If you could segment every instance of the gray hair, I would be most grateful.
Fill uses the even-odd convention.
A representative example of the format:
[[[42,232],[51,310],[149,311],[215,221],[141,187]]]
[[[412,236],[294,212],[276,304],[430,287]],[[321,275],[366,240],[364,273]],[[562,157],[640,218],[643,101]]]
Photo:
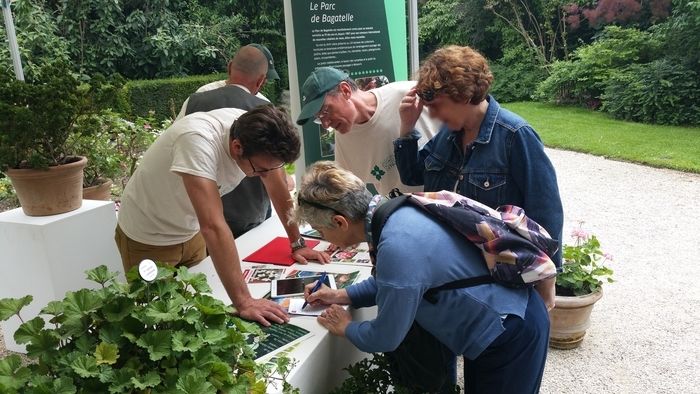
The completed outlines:
[[[298,223],[305,222],[316,228],[331,228],[333,224],[333,216],[339,214],[354,222],[364,220],[372,195],[366,188],[364,182],[350,172],[337,166],[336,162],[328,161],[319,161],[308,167],[298,192],[296,209],[294,215],[294,220]]]

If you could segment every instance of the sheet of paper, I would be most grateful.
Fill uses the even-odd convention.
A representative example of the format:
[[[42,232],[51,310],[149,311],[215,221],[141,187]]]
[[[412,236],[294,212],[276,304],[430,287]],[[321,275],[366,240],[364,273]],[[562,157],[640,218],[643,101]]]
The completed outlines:
[[[304,298],[291,298],[289,301],[288,311],[290,314],[312,316],[318,316],[329,306],[319,306],[307,305],[306,308],[302,308],[304,303]]]

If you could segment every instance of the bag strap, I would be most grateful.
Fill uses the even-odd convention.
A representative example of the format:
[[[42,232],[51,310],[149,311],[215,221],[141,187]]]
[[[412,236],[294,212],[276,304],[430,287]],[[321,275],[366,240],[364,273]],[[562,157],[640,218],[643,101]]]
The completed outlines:
[[[382,230],[390,215],[406,202],[410,196],[402,194],[395,188],[392,192],[392,198],[387,202],[377,208],[372,217],[371,227],[372,231],[373,251],[375,255],[373,259],[376,261],[376,252]],[[429,302],[433,304],[437,303],[437,292],[444,290],[449,290],[469,287],[496,282],[490,274],[481,276],[458,280],[447,283],[437,287],[428,289],[423,297]]]
[[[423,296],[427,301],[433,304],[437,304],[437,292],[444,290],[450,290],[471,287],[480,285],[485,284],[495,283],[494,279],[490,274],[481,276],[464,279],[457,280],[444,284],[440,286],[428,289]]]
[[[406,202],[409,196],[403,194],[391,199],[377,208],[373,215],[371,224],[373,248],[376,252],[382,230],[390,215],[399,208],[402,204]]]

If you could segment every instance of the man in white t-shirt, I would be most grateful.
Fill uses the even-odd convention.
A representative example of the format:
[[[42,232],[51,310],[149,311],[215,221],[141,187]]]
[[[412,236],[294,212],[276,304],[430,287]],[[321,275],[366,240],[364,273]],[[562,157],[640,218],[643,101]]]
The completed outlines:
[[[415,86],[415,81],[406,81],[390,83],[381,87],[365,91],[359,90],[354,80],[344,72],[331,67],[321,67],[314,71],[306,80],[302,88],[302,110],[296,122],[301,125],[312,119],[324,128],[331,128],[335,130],[335,159],[341,167],[349,170],[365,182],[371,184],[382,194],[387,194],[394,188],[398,188],[403,192],[422,191],[422,187],[407,186],[401,183],[394,156],[393,141],[399,137],[400,120],[398,111],[400,102],[408,91]],[[419,140],[419,144],[425,144],[439,129],[440,124],[430,118],[427,109],[419,118],[416,129],[423,133],[423,137]]]
[[[244,177],[259,176],[264,184],[276,210],[281,218],[287,218],[293,204],[286,186],[283,165],[294,161],[299,156],[300,142],[296,129],[285,112],[270,105],[258,107],[248,112],[229,108],[193,113],[172,124],[144,154],[141,164],[129,181],[123,193],[115,237],[126,272],[146,258],[174,265],[192,266],[205,258],[208,251],[224,287],[241,317],[266,324],[288,322],[288,317],[283,308],[270,300],[252,299],[242,275],[240,262],[233,236],[224,218],[220,196],[235,188]],[[292,241],[291,252],[296,261],[305,262],[310,259],[328,262],[328,256],[306,247],[301,239],[298,227],[283,221],[287,234]]]

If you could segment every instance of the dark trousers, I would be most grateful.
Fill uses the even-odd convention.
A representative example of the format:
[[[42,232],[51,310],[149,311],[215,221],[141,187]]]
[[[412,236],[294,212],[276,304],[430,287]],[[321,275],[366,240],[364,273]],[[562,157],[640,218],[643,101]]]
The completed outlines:
[[[538,393],[539,391],[545,365],[548,347],[549,327],[549,317],[545,306],[541,298],[534,289],[530,289],[529,300],[524,319],[510,314],[504,322],[505,331],[487,348],[474,360],[464,360],[464,369],[465,393],[487,393],[491,394],[504,393]]]

